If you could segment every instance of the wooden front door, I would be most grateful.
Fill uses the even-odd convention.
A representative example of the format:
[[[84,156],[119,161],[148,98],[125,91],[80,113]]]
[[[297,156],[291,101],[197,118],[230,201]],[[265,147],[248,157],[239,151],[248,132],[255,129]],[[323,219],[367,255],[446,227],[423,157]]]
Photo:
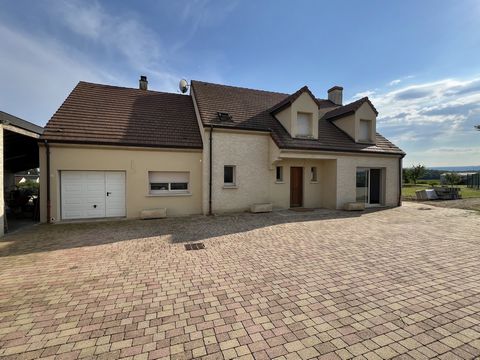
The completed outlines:
[[[290,167],[290,207],[299,207],[303,206],[303,167]]]

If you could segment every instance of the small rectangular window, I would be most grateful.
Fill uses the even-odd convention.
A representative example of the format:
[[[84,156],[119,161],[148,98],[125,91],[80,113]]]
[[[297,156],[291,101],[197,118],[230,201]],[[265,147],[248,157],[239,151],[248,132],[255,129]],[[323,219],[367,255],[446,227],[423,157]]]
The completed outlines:
[[[230,165],[226,165],[225,167],[224,165],[224,184],[227,185],[235,185],[235,166]]]
[[[276,169],[276,181],[278,182],[282,182],[283,180],[283,166],[277,166]]]
[[[372,141],[371,136],[371,130],[372,122],[369,120],[360,120],[359,139],[361,141]]]
[[[298,112],[297,115],[297,134],[295,135],[302,137],[310,137],[313,135],[312,130],[312,114]]]
[[[148,171],[149,183],[149,193],[152,194],[179,193],[188,193],[189,185],[189,172],[180,172],[158,171]]]
[[[170,185],[170,189],[173,190],[187,190],[188,188],[188,183],[180,182],[176,183],[171,183]]]
[[[229,113],[225,112],[218,112],[217,114],[220,121],[223,122],[228,122],[232,121],[232,118]]]
[[[311,180],[312,182],[316,182],[318,181],[317,174],[317,167],[311,167]]]
[[[169,190],[169,184],[167,183],[150,183],[150,189],[153,190]]]

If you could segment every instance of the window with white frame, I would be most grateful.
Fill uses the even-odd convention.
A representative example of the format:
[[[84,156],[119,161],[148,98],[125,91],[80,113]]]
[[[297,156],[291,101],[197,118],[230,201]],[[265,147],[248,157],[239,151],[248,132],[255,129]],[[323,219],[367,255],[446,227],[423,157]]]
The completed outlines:
[[[152,194],[185,193],[189,193],[189,172],[180,172],[158,171],[151,171],[148,173],[149,179],[149,193]]]
[[[283,182],[283,166],[276,166],[276,182]]]
[[[229,186],[235,186],[236,182],[236,167],[233,165],[225,165],[224,168],[224,185]]]
[[[318,180],[317,171],[317,167],[311,167],[311,182],[317,182]]]
[[[368,142],[372,141],[371,130],[372,125],[372,121],[368,120],[360,120],[359,139],[359,141],[364,141]]]
[[[295,135],[302,137],[310,137],[313,135],[312,128],[312,114],[308,113],[297,112],[297,134]]]

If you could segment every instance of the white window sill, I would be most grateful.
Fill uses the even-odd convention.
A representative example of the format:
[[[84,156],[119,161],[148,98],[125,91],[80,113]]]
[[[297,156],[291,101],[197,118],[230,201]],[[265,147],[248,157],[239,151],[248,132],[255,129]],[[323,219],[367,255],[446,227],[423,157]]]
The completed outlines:
[[[320,182],[316,181],[310,181],[311,184],[317,184]]]
[[[275,181],[276,184],[283,184],[286,182],[282,181]]]
[[[310,140],[315,138],[314,137],[313,135],[301,135],[297,134],[295,137],[295,138],[300,139],[306,139]]]
[[[238,187],[237,185],[233,184],[224,184],[223,187],[223,189],[237,189]]]
[[[177,193],[173,192],[165,192],[167,193],[152,194],[150,193],[145,196],[148,197],[178,197],[187,196],[191,196],[193,195],[189,192],[181,192]]]

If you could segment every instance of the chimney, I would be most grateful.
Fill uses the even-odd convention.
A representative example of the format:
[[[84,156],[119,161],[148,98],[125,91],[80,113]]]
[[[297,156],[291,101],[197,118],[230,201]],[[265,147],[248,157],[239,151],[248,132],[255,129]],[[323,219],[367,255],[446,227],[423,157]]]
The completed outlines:
[[[148,84],[147,77],[143,75],[141,77],[140,75],[139,85],[139,89],[143,90],[147,90],[148,88]]]
[[[341,106],[342,104],[343,91],[343,87],[338,86],[334,86],[328,90],[328,100],[329,100],[335,104]]]

